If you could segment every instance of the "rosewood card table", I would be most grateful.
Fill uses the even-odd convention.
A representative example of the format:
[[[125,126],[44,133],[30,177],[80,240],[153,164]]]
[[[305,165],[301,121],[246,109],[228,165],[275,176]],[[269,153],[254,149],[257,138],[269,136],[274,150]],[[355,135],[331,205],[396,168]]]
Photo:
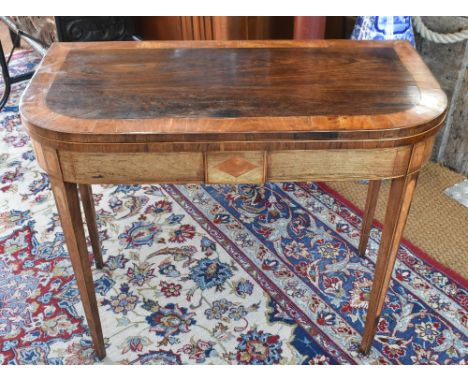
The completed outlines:
[[[430,156],[435,135],[444,121],[447,103],[445,94],[417,53],[408,42],[324,41],[241,41],[57,43],[51,47],[23,96],[20,107],[23,122],[30,134],[39,164],[49,175],[85,313],[97,354],[101,359],[106,355],[79,202],[81,196],[97,267],[103,266],[91,190],[91,184],[152,183],[254,183],[294,181],[366,179],[370,181],[358,253],[364,255],[382,178],[392,180],[361,347],[364,354],[370,349],[384,302],[419,172]]]

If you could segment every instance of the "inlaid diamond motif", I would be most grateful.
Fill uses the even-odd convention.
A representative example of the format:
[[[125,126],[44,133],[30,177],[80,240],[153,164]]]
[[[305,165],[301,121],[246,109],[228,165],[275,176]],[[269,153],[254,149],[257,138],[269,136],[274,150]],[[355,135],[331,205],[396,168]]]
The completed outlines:
[[[233,156],[214,167],[236,178],[258,167],[258,166],[238,156]]]

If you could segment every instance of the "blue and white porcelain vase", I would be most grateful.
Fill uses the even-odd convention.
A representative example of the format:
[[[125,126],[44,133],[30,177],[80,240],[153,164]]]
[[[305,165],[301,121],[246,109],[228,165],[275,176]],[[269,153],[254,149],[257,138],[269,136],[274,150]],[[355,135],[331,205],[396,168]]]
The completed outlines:
[[[414,47],[415,45],[414,35],[411,23],[411,16],[358,16],[356,22],[355,26],[351,35],[351,39],[362,40],[408,40]]]

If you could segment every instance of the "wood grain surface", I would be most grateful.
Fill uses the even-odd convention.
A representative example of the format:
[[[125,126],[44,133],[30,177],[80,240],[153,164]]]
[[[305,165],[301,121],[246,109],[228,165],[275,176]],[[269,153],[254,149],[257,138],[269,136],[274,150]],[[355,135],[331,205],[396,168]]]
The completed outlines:
[[[46,105],[56,113],[87,120],[94,119],[213,118],[312,116],[319,115],[375,115],[402,112],[412,108],[420,99],[419,89],[414,79],[402,63],[393,47],[357,49],[351,45],[344,48],[229,48],[140,49],[131,54],[121,49],[77,49],[69,52],[60,70],[56,75],[46,96]]]
[[[312,41],[216,41],[57,43],[52,46],[22,98],[21,113],[26,126],[38,136],[61,141],[112,142],[185,141],[198,140],[202,134],[209,141],[284,139],[374,139],[405,137],[423,133],[438,124],[444,116],[447,98],[417,53],[407,42],[376,41],[316,40]]]

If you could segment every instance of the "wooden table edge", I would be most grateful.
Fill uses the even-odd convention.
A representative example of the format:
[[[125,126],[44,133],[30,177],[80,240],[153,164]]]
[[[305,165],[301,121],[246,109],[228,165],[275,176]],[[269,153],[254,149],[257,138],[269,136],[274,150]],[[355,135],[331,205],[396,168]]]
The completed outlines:
[[[409,130],[417,128],[421,130],[433,127],[434,122],[441,118],[446,111],[447,105],[447,98],[437,82],[412,46],[405,41],[362,42],[364,46],[373,47],[378,46],[393,47],[403,63],[415,80],[421,92],[421,102],[404,111],[394,113],[374,115],[333,116],[329,115],[320,116],[314,115],[283,117],[200,118],[172,118],[122,119],[118,120],[77,118],[61,114],[49,108],[44,95],[53,82],[54,75],[61,66],[61,61],[52,59],[54,54],[59,52],[62,61],[71,47],[110,46],[128,46],[128,49],[142,48],[191,47],[197,48],[226,47],[319,47],[349,45],[349,40],[319,40],[309,41],[267,40],[265,41],[161,41],[90,43],[54,43],[42,63],[42,67],[32,79],[20,100],[20,110],[22,118],[28,121],[33,128],[43,130],[42,135],[61,139],[65,141],[79,141],[82,136],[89,143],[91,135],[96,142],[125,141],[130,135],[135,139],[146,139],[147,135],[170,140],[181,134],[191,135],[199,125],[203,125],[203,133],[219,134],[225,140],[230,140],[230,133],[218,133],[221,126],[235,129],[234,124],[244,126],[231,134],[271,134],[284,132],[286,126],[290,129],[287,134],[305,134],[314,135],[360,133],[369,138],[373,133],[377,138],[384,134],[394,134],[398,136],[406,136]],[[351,126],[381,126],[377,129],[347,128]],[[42,81],[46,88],[36,92],[36,81]],[[268,125],[268,133],[264,129],[254,130],[264,125]],[[104,134],[98,132],[107,129],[110,133]],[[70,134],[70,129],[80,132]]]

